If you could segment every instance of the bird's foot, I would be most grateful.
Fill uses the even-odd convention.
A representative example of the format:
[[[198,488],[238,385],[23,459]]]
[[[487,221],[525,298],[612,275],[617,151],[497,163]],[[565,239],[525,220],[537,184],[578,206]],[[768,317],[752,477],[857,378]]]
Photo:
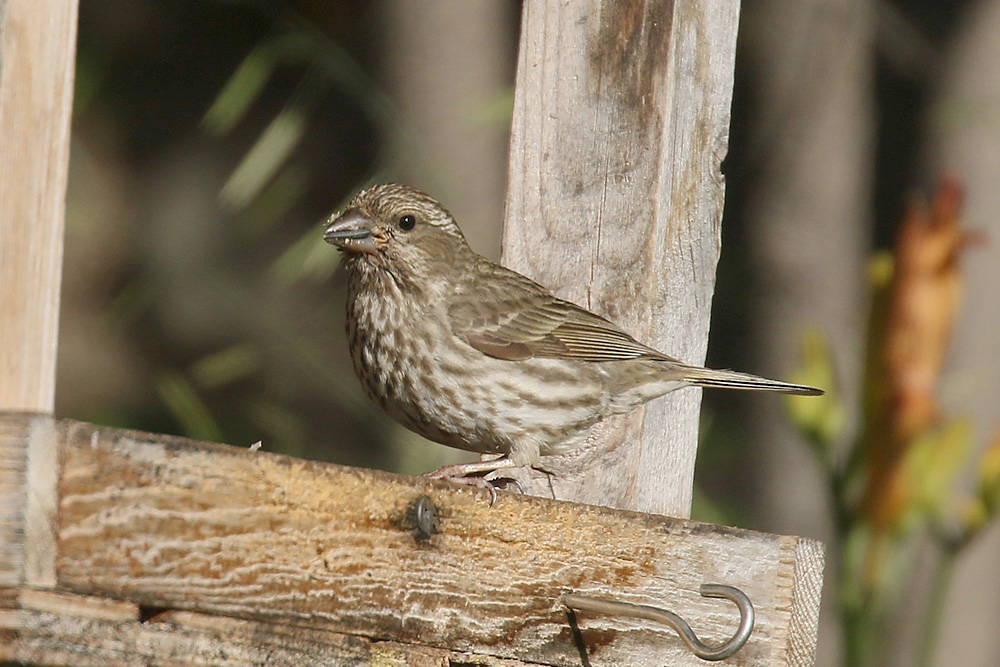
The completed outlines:
[[[516,479],[500,477],[500,471],[507,468],[517,467],[513,461],[506,457],[500,457],[496,459],[449,465],[421,476],[431,479],[445,480],[458,484],[485,489],[490,492],[491,500],[491,506],[497,501],[497,488],[505,489],[513,483],[522,494],[524,490]]]

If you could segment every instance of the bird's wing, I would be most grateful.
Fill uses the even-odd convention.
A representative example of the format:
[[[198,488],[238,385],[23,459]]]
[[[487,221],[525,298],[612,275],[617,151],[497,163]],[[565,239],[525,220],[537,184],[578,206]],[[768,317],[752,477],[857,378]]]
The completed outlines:
[[[520,360],[530,358],[556,358],[592,361],[605,361],[641,358],[670,359],[664,355],[638,342],[611,322],[567,301],[557,298],[539,285],[516,273],[503,269],[497,280],[476,281],[453,301],[449,311],[450,323],[455,334],[471,346],[492,357],[509,360]],[[491,267],[494,271],[503,267]]]

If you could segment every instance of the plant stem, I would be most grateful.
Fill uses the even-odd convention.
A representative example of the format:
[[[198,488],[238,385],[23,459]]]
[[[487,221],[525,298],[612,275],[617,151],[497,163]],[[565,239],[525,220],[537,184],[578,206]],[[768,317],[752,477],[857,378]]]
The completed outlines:
[[[931,667],[934,663],[934,654],[940,632],[941,622],[954,569],[960,549],[957,545],[945,544],[933,578],[927,610],[923,625],[923,631],[920,636],[919,663],[921,667]]]
[[[842,614],[843,636],[843,655],[842,664],[846,667],[865,667],[871,664],[875,632],[875,619],[870,608],[864,607],[847,611]]]

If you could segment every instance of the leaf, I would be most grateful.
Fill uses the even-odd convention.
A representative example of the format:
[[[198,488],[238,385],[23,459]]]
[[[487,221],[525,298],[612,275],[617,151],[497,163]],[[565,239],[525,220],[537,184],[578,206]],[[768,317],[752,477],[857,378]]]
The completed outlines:
[[[180,374],[173,371],[169,371],[160,375],[156,381],[156,389],[161,399],[175,419],[183,426],[186,435],[193,438],[215,442],[221,441],[221,429],[212,416],[208,408],[188,381]]]
[[[325,89],[325,84],[312,70],[306,76],[295,93],[286,105],[268,125],[228,179],[219,195],[220,201],[231,209],[240,210],[254,199],[287,161],[293,151],[303,140],[308,119],[320,95]]]
[[[258,44],[244,59],[231,76],[202,119],[201,126],[208,132],[216,136],[221,136],[231,131],[233,127],[245,117],[249,109],[257,99],[276,68],[277,62],[273,40],[266,40]]]
[[[916,438],[908,454],[907,467],[912,493],[910,509],[916,512],[909,520],[922,517],[933,520],[941,520],[950,509],[952,490],[955,480],[969,454],[972,438],[972,425],[969,419],[955,419],[936,429],[928,430]]]
[[[842,434],[845,423],[845,411],[836,390],[835,368],[830,348],[823,334],[817,329],[811,329],[804,333],[802,339],[803,364],[789,379],[794,382],[818,387],[826,390],[826,394],[819,396],[804,396],[788,395],[785,400],[790,417],[799,430],[815,444],[829,454],[829,448]]]
[[[251,344],[241,344],[226,348],[199,360],[191,369],[192,374],[199,385],[206,388],[213,389],[235,382],[252,374],[260,367],[260,354]]]
[[[1000,426],[995,431],[993,440],[981,460],[978,468],[979,494],[987,514],[987,519],[1000,511]]]

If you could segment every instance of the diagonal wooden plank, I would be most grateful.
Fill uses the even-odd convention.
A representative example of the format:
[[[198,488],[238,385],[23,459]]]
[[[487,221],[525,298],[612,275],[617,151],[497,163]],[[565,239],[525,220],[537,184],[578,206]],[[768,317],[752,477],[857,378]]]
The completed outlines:
[[[348,468],[190,440],[63,421],[33,433],[54,433],[59,454],[57,535],[54,540],[55,589],[131,601],[144,606],[188,610],[557,665],[579,665],[580,651],[559,596],[571,592],[664,606],[684,616],[707,643],[719,643],[732,634],[739,620],[732,604],[698,597],[701,583],[724,583],[740,587],[754,602],[758,623],[747,645],[730,662],[742,665],[809,664],[790,652],[795,641],[814,646],[814,638],[793,637],[793,613],[814,614],[818,608],[796,609],[796,597],[818,596],[822,548],[816,541],[504,493],[492,508],[484,492],[385,473]],[[640,621],[626,621],[579,614],[579,637],[595,664],[634,664],[652,654],[666,664],[698,664],[671,630]],[[435,504],[435,533],[420,535],[413,507],[425,495]],[[40,445],[22,418],[20,436],[7,429],[0,451]]]

